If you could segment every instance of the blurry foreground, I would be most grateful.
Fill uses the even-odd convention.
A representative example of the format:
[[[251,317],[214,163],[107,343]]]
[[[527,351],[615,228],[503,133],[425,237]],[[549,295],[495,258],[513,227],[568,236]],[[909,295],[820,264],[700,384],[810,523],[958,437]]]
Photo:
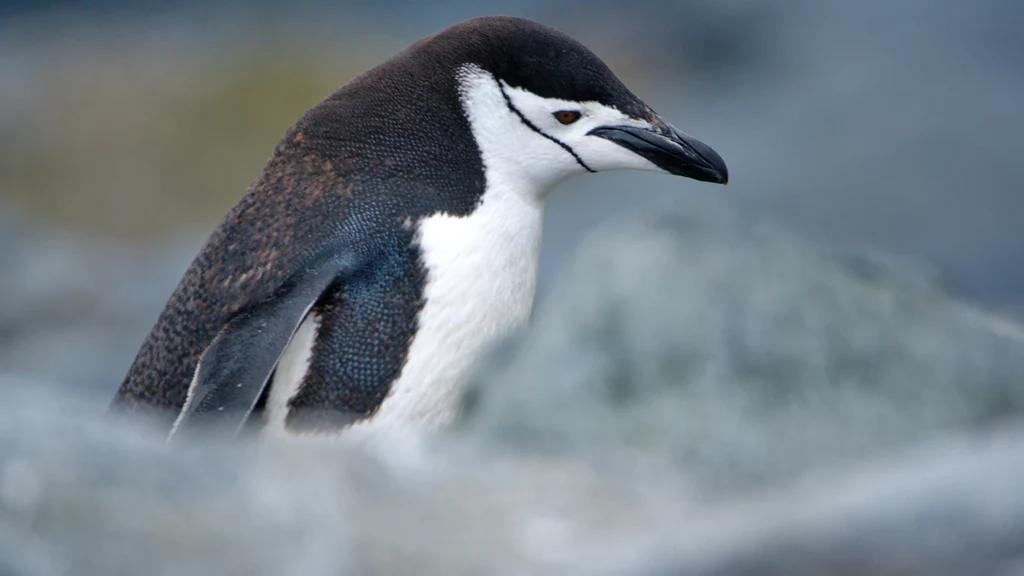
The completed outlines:
[[[743,220],[716,203],[689,203],[611,227],[587,242],[540,308],[532,329],[496,352],[471,389],[463,421],[449,434],[419,449],[378,454],[330,445],[196,446],[170,449],[147,431],[98,421],[104,405],[69,388],[5,378],[0,409],[0,573],[29,576],[138,574],[307,575],[348,574],[914,574],[1019,574],[1024,561],[1024,341],[1021,334],[947,298],[927,281],[867,254],[825,254],[768,222]]]

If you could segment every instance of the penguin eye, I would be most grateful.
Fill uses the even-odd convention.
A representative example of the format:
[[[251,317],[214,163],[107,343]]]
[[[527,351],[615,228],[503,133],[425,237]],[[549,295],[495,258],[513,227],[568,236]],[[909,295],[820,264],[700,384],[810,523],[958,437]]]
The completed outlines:
[[[578,121],[582,114],[579,111],[569,110],[560,111],[554,112],[553,115],[561,124],[568,125]]]

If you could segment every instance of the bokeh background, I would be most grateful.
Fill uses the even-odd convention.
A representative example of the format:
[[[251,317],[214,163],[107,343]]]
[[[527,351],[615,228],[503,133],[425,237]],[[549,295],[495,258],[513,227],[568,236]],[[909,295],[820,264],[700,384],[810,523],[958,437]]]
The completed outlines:
[[[1020,221],[1023,211],[1024,76],[1020,72],[1024,11],[1015,0],[879,0],[820,2],[816,0],[479,2],[127,2],[90,2],[1,2],[0,7],[0,179],[1,239],[0,367],[76,381],[105,393],[114,389],[146,331],[196,248],[253,179],[281,134],[302,112],[351,77],[422,37],[461,19],[490,12],[523,15],[561,28],[595,49],[640,96],[683,129],[718,148],[729,163],[733,178],[727,189],[643,173],[606,174],[572,181],[552,196],[548,210],[540,282],[542,294],[574,246],[595,225],[668,199],[720,194],[738,209],[776,218],[813,241],[896,254],[925,266],[951,293],[1005,314],[1024,317],[1024,244]]]
[[[1018,0],[579,0],[312,1],[0,0],[0,574],[485,574],[1018,574],[1024,563],[1024,426],[1024,340],[1023,193],[1024,8]],[[613,173],[577,178],[549,199],[534,323],[475,377],[467,415],[432,458],[399,460],[396,470],[347,452],[285,450],[254,457],[234,444],[180,452],[98,419],[175,284],[210,231],[256,176],[281,134],[301,113],[350,78],[422,37],[464,18],[493,12],[526,16],[561,28],[590,46],[644,99],[675,125],[719,150],[731,169],[727,188],[647,173]],[[680,561],[673,572],[650,563],[661,554]],[[1010,421],[1002,440],[977,438]],[[825,469],[837,475],[797,482]]]
[[[679,127],[716,147],[727,160],[733,177],[727,189],[637,172],[573,180],[552,196],[547,216],[540,284],[542,294],[570,251],[593,226],[670,198],[720,194],[738,209],[774,217],[814,241],[890,253],[918,261],[954,294],[1005,314],[1024,318],[1024,244],[1021,231],[1024,76],[1020,72],[1024,10],[1016,0],[864,0],[856,2],[804,0],[495,1],[333,1],[329,2],[0,1],[0,290],[0,369],[76,379],[105,393],[115,388],[137,346],[196,248],[255,176],[281,134],[303,111],[356,74],[423,36],[464,18],[491,13],[519,14],[562,28],[591,47],[642,97]]]

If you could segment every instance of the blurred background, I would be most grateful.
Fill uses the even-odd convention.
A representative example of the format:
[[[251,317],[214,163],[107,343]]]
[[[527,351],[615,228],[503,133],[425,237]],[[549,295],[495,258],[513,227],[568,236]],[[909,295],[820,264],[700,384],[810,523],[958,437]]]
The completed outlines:
[[[1024,320],[1024,212],[1023,111],[1024,7],[1016,0],[639,0],[630,2],[519,0],[233,2],[1,0],[0,5],[0,373],[64,382],[106,397],[113,393],[173,287],[206,236],[256,175],[284,130],[307,109],[347,80],[422,37],[467,17],[496,13],[526,16],[560,28],[592,47],[642,99],[680,128],[715,147],[728,162],[732,181],[724,188],[645,173],[616,173],[576,179],[552,195],[547,213],[539,300],[569,253],[592,227],[671,199],[720,194],[737,210],[773,217],[814,242],[894,255],[927,269],[949,292],[1005,315]]]

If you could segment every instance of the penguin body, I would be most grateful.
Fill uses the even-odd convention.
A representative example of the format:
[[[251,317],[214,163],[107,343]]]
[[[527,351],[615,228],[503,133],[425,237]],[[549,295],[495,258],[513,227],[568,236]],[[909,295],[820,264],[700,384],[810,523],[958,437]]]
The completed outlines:
[[[330,435],[361,429],[437,429],[455,418],[462,383],[488,344],[526,322],[533,302],[545,196],[559,183],[577,174],[616,169],[655,170],[723,184],[727,179],[724,161],[707,146],[674,130],[625,87],[603,63],[581,44],[555,30],[517,17],[485,17],[462,22],[422,41],[353,80],[310,110],[286,133],[258,178],[209,238],[175,290],[113,400],[112,411],[150,414],[173,435],[222,427],[233,433],[254,422],[267,434]]]

